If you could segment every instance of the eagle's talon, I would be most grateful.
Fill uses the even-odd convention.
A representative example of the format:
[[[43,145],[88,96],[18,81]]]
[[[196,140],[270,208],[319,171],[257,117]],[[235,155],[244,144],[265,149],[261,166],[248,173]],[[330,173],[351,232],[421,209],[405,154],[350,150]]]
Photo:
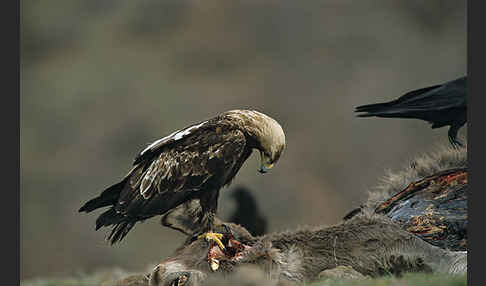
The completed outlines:
[[[198,239],[204,239],[209,242],[209,241],[213,240],[220,248],[221,250],[225,250],[225,247],[221,240],[222,240],[223,236],[224,235],[220,233],[208,232],[198,236]]]

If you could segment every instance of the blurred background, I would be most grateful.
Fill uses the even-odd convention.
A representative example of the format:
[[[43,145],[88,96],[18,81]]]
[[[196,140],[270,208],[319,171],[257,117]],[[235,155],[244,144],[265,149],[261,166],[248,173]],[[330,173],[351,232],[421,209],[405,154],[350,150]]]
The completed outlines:
[[[115,266],[134,271],[141,271],[171,254],[184,240],[183,234],[159,226],[159,218],[154,218],[136,226],[120,244],[111,247],[103,240],[109,229],[94,231],[95,219],[102,211],[86,214],[77,213],[81,205],[124,176],[129,170],[134,156],[148,144],[180,128],[234,108],[253,108],[268,114],[280,122],[286,133],[287,149],[275,168],[265,176],[257,173],[259,158],[255,152],[245,164],[231,186],[223,191],[219,201],[219,216],[226,220],[236,207],[229,193],[238,186],[245,186],[254,195],[271,232],[295,228],[301,225],[333,224],[339,222],[343,215],[367,199],[367,191],[377,184],[387,169],[399,170],[418,154],[431,151],[439,144],[447,144],[447,127],[433,130],[427,123],[417,120],[356,118],[353,110],[357,105],[392,100],[411,90],[448,81],[467,74],[467,35],[466,2],[454,0],[348,1],[224,1],[147,0],[139,1],[90,0],[78,1],[21,1],[21,119],[20,267],[21,279],[43,276],[57,276]],[[460,137],[467,136],[467,127],[460,130]]]

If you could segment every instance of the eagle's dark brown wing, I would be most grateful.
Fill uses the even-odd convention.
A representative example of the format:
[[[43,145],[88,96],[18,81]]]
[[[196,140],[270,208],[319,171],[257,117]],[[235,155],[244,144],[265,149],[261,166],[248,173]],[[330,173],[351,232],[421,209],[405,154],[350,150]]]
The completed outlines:
[[[123,190],[120,195],[116,210],[127,215],[141,217],[157,215],[164,213],[185,201],[197,192],[203,192],[206,182],[214,177],[222,178],[220,188],[224,183],[242,154],[246,143],[245,135],[240,130],[233,130],[227,133],[215,134],[203,132],[189,137],[183,141],[164,150],[152,160],[140,164],[134,171],[128,180],[127,186]]]
[[[209,129],[214,129],[215,125],[216,125],[220,122],[214,119],[207,121],[203,121],[199,123],[191,125],[183,129],[175,131],[169,135],[155,141],[148,146],[137,155],[132,165],[136,165],[144,161],[153,159],[156,156],[165,148],[175,143],[179,143],[195,134],[201,134],[201,131]]]
[[[163,214],[189,200],[201,197],[221,187],[230,181],[247,157],[246,142],[245,134],[237,129],[230,129],[226,127],[209,124],[203,128],[194,129],[177,138],[177,142],[158,146],[155,150],[150,150],[151,156],[139,162],[122,181],[105,190],[100,196],[86,203],[80,210],[88,212],[100,207],[112,205],[110,209],[101,214],[96,221],[96,228],[113,225],[113,229],[108,239],[113,243],[120,241],[137,222],[154,216]]]

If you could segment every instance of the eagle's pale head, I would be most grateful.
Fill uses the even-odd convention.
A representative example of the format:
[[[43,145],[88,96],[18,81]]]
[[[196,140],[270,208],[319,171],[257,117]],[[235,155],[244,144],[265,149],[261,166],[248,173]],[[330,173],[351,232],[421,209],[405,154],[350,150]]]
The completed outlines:
[[[281,156],[284,150],[286,145],[284,132],[280,124],[274,119],[260,112],[253,110],[236,110],[228,112],[234,116],[237,116],[241,120],[245,130],[251,135],[255,142],[254,148],[259,149],[261,156],[261,164],[259,172],[264,173],[271,169]]]

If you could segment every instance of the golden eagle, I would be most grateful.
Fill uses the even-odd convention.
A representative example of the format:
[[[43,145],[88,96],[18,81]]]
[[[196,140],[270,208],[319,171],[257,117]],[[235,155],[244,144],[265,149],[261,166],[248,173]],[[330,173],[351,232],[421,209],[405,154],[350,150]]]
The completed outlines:
[[[97,197],[85,203],[78,211],[83,212],[90,212],[96,209],[109,206],[109,208],[96,219],[96,228],[112,226],[112,230],[107,239],[113,244],[122,240],[129,231],[136,223],[158,215],[168,214],[179,206],[198,200],[201,210],[198,214],[197,222],[198,228],[194,233],[206,233],[204,237],[215,240],[219,243],[220,234],[212,233],[217,207],[219,192],[222,187],[229,185],[243,164],[255,148],[261,152],[261,164],[259,172],[265,173],[278,161],[285,147],[285,135],[279,123],[271,117],[254,110],[230,110],[213,118],[176,131],[165,137],[154,142],[138,154],[131,169],[124,179],[106,189]]]
[[[357,117],[368,117],[373,116],[389,118],[412,118],[424,120],[430,122],[433,128],[438,128],[449,125],[448,137],[451,144],[455,147],[464,145],[457,139],[457,134],[459,130],[467,121],[467,77],[465,76],[445,83],[423,88],[409,92],[397,99],[389,102],[358,106],[355,111],[358,112],[367,112]]]

